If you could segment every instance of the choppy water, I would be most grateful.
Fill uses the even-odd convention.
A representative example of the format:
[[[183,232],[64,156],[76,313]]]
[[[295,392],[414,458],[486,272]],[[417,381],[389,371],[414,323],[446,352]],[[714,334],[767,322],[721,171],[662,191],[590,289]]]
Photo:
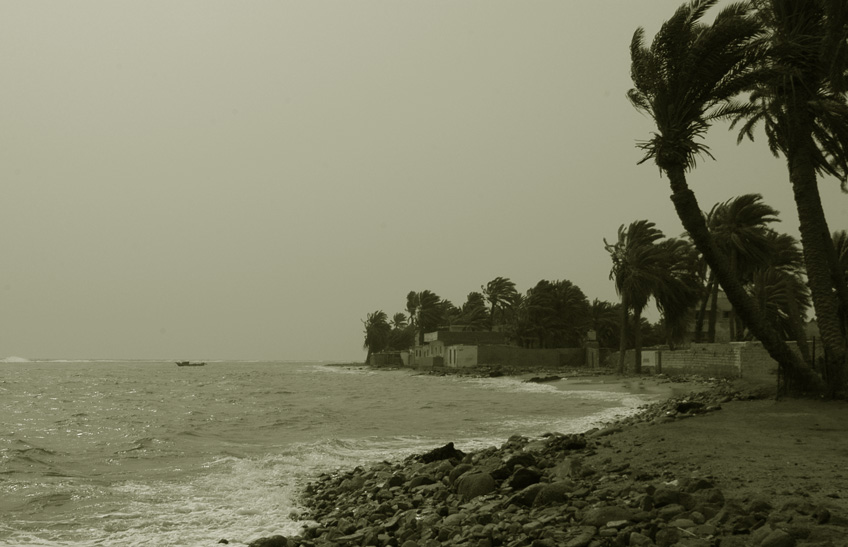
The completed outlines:
[[[634,395],[592,391],[566,391],[507,378],[481,379],[416,375],[408,371],[382,371],[308,363],[213,362],[204,367],[178,367],[172,362],[62,362],[0,363],[0,545],[30,546],[147,545],[214,545],[224,537],[237,546],[263,535],[298,533],[302,524],[291,518],[299,489],[319,472],[422,452],[453,440],[463,451],[499,444],[515,433],[532,436],[551,431],[576,432],[627,413],[646,401]]]

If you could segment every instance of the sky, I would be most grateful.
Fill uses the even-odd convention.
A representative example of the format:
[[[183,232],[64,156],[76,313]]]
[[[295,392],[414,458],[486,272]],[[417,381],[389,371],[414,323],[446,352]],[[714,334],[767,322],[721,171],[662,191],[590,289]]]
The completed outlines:
[[[90,1],[33,1],[0,5],[0,253],[0,356],[66,359],[126,359],[363,360],[363,320],[371,311],[403,312],[408,292],[428,289],[458,305],[494,277],[509,277],[523,293],[541,280],[569,279],[591,299],[617,300],[603,239],[614,239],[619,225],[649,218],[669,237],[683,232],[669,199],[669,185],[652,163],[641,164],[636,141],[649,138],[653,123],[629,105],[629,42],[636,27],[643,26],[650,38],[681,0],[394,1],[338,0],[224,2],[216,0]],[[798,237],[798,224],[784,160],[771,157],[763,138],[736,146],[735,134],[719,124],[706,139],[718,161],[703,160],[688,179],[703,208],[752,191],[781,212],[780,230]],[[848,199],[834,179],[821,181],[823,199],[831,230],[848,229]]]

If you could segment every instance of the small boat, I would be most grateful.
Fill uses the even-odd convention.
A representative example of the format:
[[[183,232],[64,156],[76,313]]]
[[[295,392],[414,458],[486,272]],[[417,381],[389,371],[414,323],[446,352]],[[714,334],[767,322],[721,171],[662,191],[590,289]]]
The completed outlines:
[[[176,362],[177,366],[204,366],[207,364],[204,362],[199,362],[179,361],[181,362]]]

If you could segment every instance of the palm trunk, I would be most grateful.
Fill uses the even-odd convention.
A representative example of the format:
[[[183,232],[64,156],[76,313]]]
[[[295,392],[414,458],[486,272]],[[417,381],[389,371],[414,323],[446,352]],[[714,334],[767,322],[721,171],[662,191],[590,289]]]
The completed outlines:
[[[799,357],[767,322],[732,271],[726,256],[716,245],[708,229],[702,212],[692,191],[688,188],[683,165],[676,165],[665,169],[673,193],[671,198],[681,222],[713,271],[731,303],[736,311],[755,337],[759,339],[771,357],[776,360],[785,377],[790,381],[793,389],[800,391],[823,388],[822,381]]]
[[[728,322],[730,341],[739,341],[737,330],[736,315],[734,306],[731,305],[731,308],[729,312],[729,318]],[[730,271],[738,281],[740,277],[738,274],[738,258],[735,248],[731,248],[730,253]]]
[[[641,310],[635,310],[633,315],[634,321],[634,370],[635,374],[641,374],[641,349],[642,351],[641,342]]]
[[[703,327],[708,304],[714,283],[715,283],[715,277],[713,272],[711,270],[707,283],[705,287],[699,312],[696,319],[694,338],[694,342],[699,343],[702,341]]]
[[[810,350],[807,342],[806,333],[802,325],[801,314],[798,304],[797,297],[798,293],[794,279],[788,279],[786,283],[789,294],[789,298],[787,303],[788,309],[788,314],[793,337],[794,337],[802,357],[807,365],[812,367],[813,363],[810,354]]]
[[[627,343],[627,335],[628,315],[629,299],[627,293],[622,291],[622,300],[621,304],[622,316],[620,336],[619,353],[618,373],[623,374],[625,370],[625,362]]]
[[[711,299],[711,304],[708,327],[708,343],[715,343],[716,341],[717,304],[719,285],[717,280],[715,280],[712,290]]]
[[[813,158],[815,147],[812,137],[811,126],[805,109],[796,106],[787,155],[790,181],[792,185],[799,219],[799,226],[808,281],[819,327],[828,360],[826,372],[829,394],[833,396],[846,388],[846,339],[842,332],[838,298],[834,290],[832,271],[827,246],[833,247],[820,199]],[[827,241],[823,239],[823,234],[828,234]]]

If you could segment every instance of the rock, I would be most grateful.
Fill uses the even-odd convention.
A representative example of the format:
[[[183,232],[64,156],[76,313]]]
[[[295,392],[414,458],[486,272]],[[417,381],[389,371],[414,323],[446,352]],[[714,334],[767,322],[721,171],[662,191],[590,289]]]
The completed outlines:
[[[759,546],[762,547],[795,547],[796,541],[790,534],[782,530],[774,530],[763,539]]]
[[[540,490],[533,503],[533,507],[538,507],[553,504],[560,504],[567,500],[569,495],[574,489],[576,485],[570,481],[558,481],[556,482],[547,484]]]
[[[582,461],[579,457],[566,457],[555,467],[554,472],[555,476],[559,478],[578,478],[581,476],[582,468]]]
[[[704,403],[696,402],[682,402],[676,405],[676,409],[678,413],[692,413],[702,411],[705,407]]]
[[[467,501],[479,496],[491,493],[496,489],[495,479],[490,474],[481,472],[467,473],[461,476],[457,483],[457,492],[463,501]]]
[[[629,546],[634,547],[650,547],[654,546],[654,542],[652,541],[650,537],[644,535],[638,532],[631,532],[629,539]]]
[[[670,547],[677,543],[681,538],[681,531],[675,528],[665,528],[658,531],[656,535],[656,543],[657,547]]]
[[[449,480],[450,484],[454,484],[460,476],[469,471],[475,468],[470,464],[462,463],[453,468],[449,475]]]
[[[505,462],[505,466],[512,471],[516,466],[533,467],[537,465],[537,459],[532,453],[524,452],[511,457]]]
[[[429,485],[433,484],[437,482],[434,478],[427,475],[418,475],[409,481],[408,488],[412,489],[423,485]]]
[[[464,453],[456,449],[455,449],[453,441],[444,446],[433,450],[418,457],[418,459],[423,463],[428,463],[440,460],[445,460],[452,459],[461,460],[465,457]]]
[[[628,508],[610,505],[594,508],[586,512],[582,520],[582,524],[598,527],[606,526],[608,522],[617,521],[629,521],[633,519],[633,511]]]
[[[288,547],[289,542],[284,536],[280,535],[275,535],[270,537],[262,537],[255,540],[248,544],[248,547]]]
[[[653,495],[653,501],[654,507],[662,507],[667,505],[679,503],[680,497],[680,492],[677,490],[665,487],[658,487]]]
[[[518,467],[508,481],[508,485],[515,490],[522,490],[530,485],[538,483],[542,477],[542,473],[534,469]]]
[[[570,533],[564,547],[588,547],[597,533],[597,528],[590,526],[581,526]]]
[[[514,504],[519,506],[528,507],[532,505],[539,493],[546,485],[541,483],[537,483],[527,487],[514,495],[508,500],[507,505]]]
[[[685,507],[679,504],[672,504],[663,507],[658,510],[658,515],[662,520],[670,521],[682,513],[686,511]]]

